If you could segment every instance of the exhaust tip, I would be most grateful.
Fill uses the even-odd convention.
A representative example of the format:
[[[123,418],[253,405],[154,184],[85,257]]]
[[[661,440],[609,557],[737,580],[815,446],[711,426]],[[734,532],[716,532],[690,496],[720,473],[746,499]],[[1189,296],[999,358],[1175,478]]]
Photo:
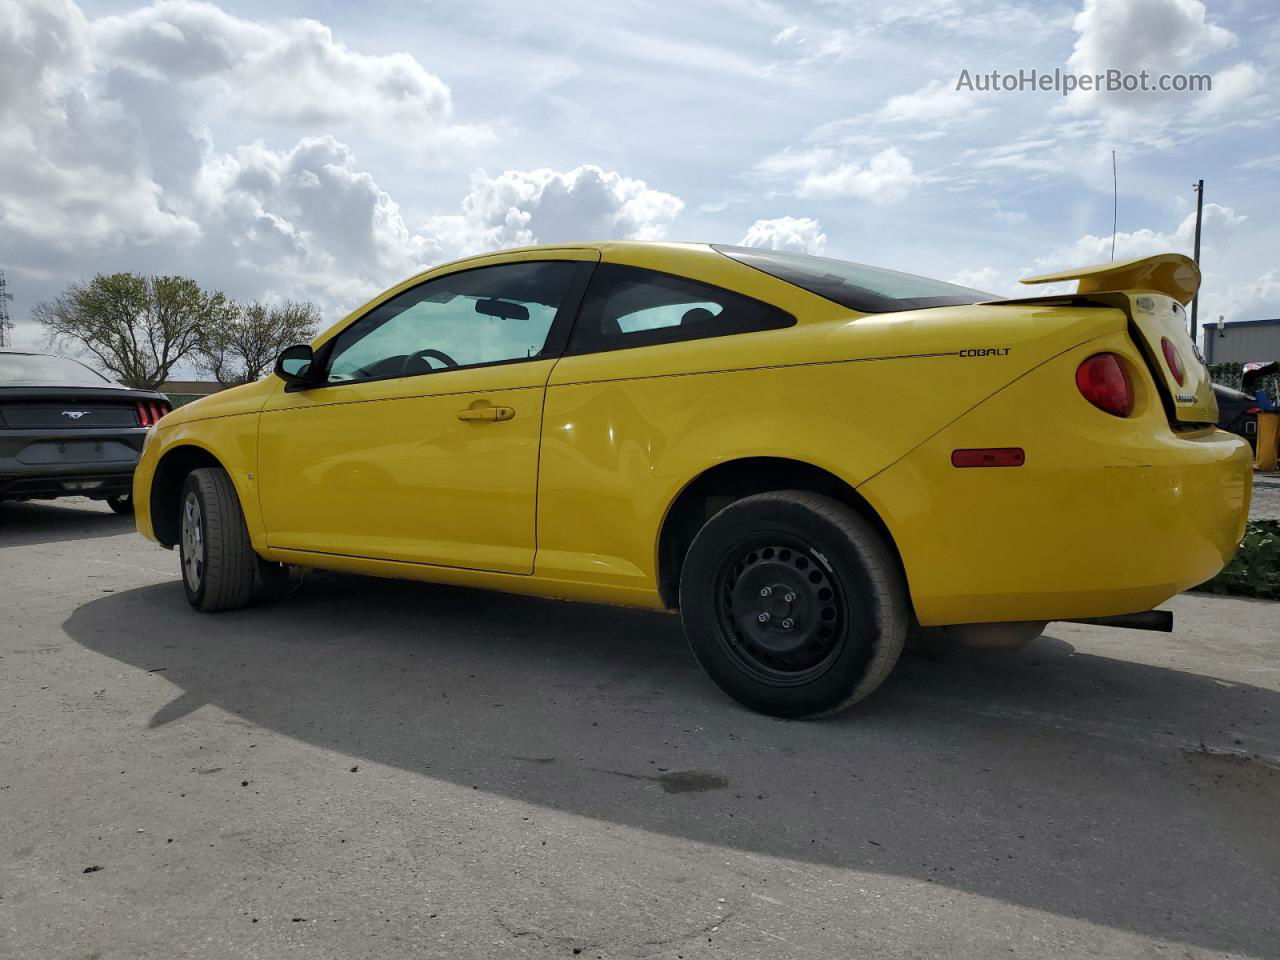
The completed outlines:
[[[1095,618],[1080,618],[1067,620],[1066,622],[1169,633],[1173,632],[1173,612],[1165,610],[1153,610],[1144,612]]]

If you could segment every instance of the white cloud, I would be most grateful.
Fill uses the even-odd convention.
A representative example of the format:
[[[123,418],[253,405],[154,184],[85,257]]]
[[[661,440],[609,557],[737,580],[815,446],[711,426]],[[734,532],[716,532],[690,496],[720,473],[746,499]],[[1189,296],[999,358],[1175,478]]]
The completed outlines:
[[[868,200],[877,204],[891,204],[904,199],[923,179],[915,174],[911,160],[894,147],[890,146],[874,155],[866,165],[853,162],[842,162],[826,170],[814,170],[808,173],[800,184],[797,192],[804,197],[850,196]]]
[[[910,93],[890,97],[870,118],[884,122],[912,124],[943,125],[960,120],[975,118],[990,112],[989,108],[984,108],[975,94],[956,90],[953,85],[934,81]]]
[[[1009,285],[1003,281],[1001,273],[992,266],[971,270],[962,270],[955,273],[949,278],[950,282],[981,291],[995,291],[1004,289]]]
[[[997,209],[993,213],[993,217],[1000,222],[1012,225],[1024,223],[1028,220],[1028,215],[1025,211]]]
[[[766,176],[785,176],[810,173],[821,168],[831,166],[837,157],[835,151],[829,148],[795,149],[789,146],[758,162],[754,168],[757,172]]]
[[[779,218],[755,220],[739,243],[745,247],[758,247],[819,255],[824,252],[827,238],[816,219],[784,216]]]
[[[463,138],[478,129],[454,126],[449,88],[408,54],[363,54],[340,43],[328,28],[311,20],[260,22],[236,17],[211,4],[174,0],[91,21],[69,0],[0,0],[0,261],[21,284],[27,306],[56,292],[68,280],[100,270],[180,271],[236,297],[283,296],[316,300],[325,312],[338,315],[421,267],[463,253],[530,242],[619,238],[658,239],[684,205],[678,197],[599,166],[474,174],[460,214],[410,224],[397,203],[334,130],[395,131],[409,155],[423,142]],[[224,109],[264,125],[275,137],[227,147],[200,118],[221,116]]]
[[[492,136],[486,128],[453,128],[450,123],[453,110],[449,87],[408,53],[363,54],[336,40],[328,26],[313,20],[287,20],[269,24],[241,19],[209,3],[192,0],[168,0],[119,16],[106,16],[92,22],[92,36],[102,65],[133,72],[145,78],[186,87],[206,105],[215,100],[232,104],[246,116],[277,125],[334,129],[364,126],[414,142],[419,147],[445,139],[484,140]]]
[[[1084,0],[1084,6],[1071,25],[1078,35],[1066,67],[1077,74],[1099,75],[1113,69],[1133,74],[1147,70],[1153,80],[1163,74],[1186,73],[1210,57],[1236,46],[1237,36],[1229,30],[1206,20],[1206,8],[1202,0]],[[1149,125],[1163,119],[1152,114],[1190,103],[1199,114],[1219,111],[1253,93],[1260,84],[1260,73],[1251,64],[1241,63],[1214,73],[1212,93],[1117,91],[1075,91],[1066,101],[1066,109],[1076,112],[1099,110],[1120,113],[1127,122],[1142,121]]]
[[[1276,315],[1280,310],[1280,271],[1271,271],[1253,283],[1228,286],[1226,294],[1218,292],[1231,283],[1230,274],[1239,267],[1225,254],[1246,241],[1245,226],[1249,218],[1226,206],[1208,202],[1204,208],[1204,240],[1202,247],[1201,267],[1204,273],[1201,289],[1201,319],[1216,317],[1219,311],[1241,320],[1250,311],[1255,315]],[[1193,255],[1195,213],[1190,213],[1171,230],[1146,228],[1116,234],[1115,260],[1123,260],[1171,252]],[[1023,277],[1069,267],[1107,263],[1111,258],[1111,236],[1086,234],[1072,243],[1034,260],[1033,265],[1020,271]],[[1067,292],[1073,285],[1021,286],[1022,296]],[[1257,312],[1267,309],[1274,311],[1270,314]]]
[[[813,30],[804,29],[797,25],[789,25],[778,32],[772,40],[773,45],[791,56],[795,65],[803,67],[823,61],[839,62],[846,59],[854,52],[856,44],[854,35],[845,28],[829,28]]]
[[[1174,70],[1197,62],[1206,56],[1233,46],[1237,40],[1231,31],[1206,21],[1206,8],[1202,0],[1085,0],[1071,27],[1079,34],[1068,64],[1080,72],[1096,73],[1114,67],[1129,69]]]
[[[1280,317],[1280,269],[1271,269],[1251,282],[1230,287],[1224,293],[1208,292],[1202,298],[1201,320],[1202,324],[1216,323],[1220,315],[1225,317],[1227,322]]]
[[[1212,89],[1197,100],[1195,108],[1197,116],[1206,116],[1224,112],[1231,107],[1249,99],[1262,88],[1264,79],[1263,72],[1249,62],[1237,64],[1214,73],[1212,77]]]
[[[1190,213],[1173,230],[1165,232],[1145,228],[1130,232],[1117,232],[1115,239],[1115,260],[1123,260],[1170,252],[1192,254],[1195,222],[1195,213]],[[1112,235],[1098,235],[1086,234],[1073,243],[1035,260],[1035,269],[1027,272],[1038,273],[1070,267],[1092,265],[1111,260]],[[1205,232],[1228,231],[1244,223],[1247,217],[1236,213],[1232,208],[1214,203],[1204,205],[1203,227]]]
[[[209,143],[197,186],[190,198],[192,216],[203,225],[202,249],[211,257],[282,296],[320,298],[330,303],[354,306],[362,298],[440,257],[427,240],[410,232],[397,205],[368,172],[360,170],[349,147],[331,137],[304,138],[289,150],[273,151],[260,144],[239,147],[232,155],[216,155]]]
[[[0,252],[6,235],[15,246],[46,246],[64,252],[74,249],[102,249],[125,243],[187,242],[197,235],[199,227],[167,206],[161,190],[150,178],[147,162],[139,155],[139,137],[117,103],[88,96],[82,86],[93,57],[89,25],[74,3],[5,3],[0,6],[0,172]]]
[[[685,206],[679,197],[649,187],[644,181],[588,164],[563,173],[548,169],[530,171],[507,171],[494,178],[481,171],[472,174],[470,191],[462,201],[462,214],[431,217],[427,233],[441,250],[461,255],[503,247],[552,242],[584,242],[614,239],[655,240],[663,238],[669,223]]]
[[[1240,168],[1251,170],[1280,170],[1280,153],[1273,153],[1271,154],[1254,157],[1239,164]]]

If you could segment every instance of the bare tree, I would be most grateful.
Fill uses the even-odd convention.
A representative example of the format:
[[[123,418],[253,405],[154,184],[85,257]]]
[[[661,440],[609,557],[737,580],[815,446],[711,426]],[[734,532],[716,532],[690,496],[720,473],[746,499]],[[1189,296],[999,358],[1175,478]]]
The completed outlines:
[[[193,279],[177,276],[143,276],[131,273],[99,274],[92,281],[71,283],[58,298],[35,306],[32,316],[48,330],[50,341],[61,348],[86,348],[106,370],[127,386],[154,390],[168,378],[175,365],[195,353],[205,341],[208,331],[222,326],[234,307],[220,292],[204,292]]]
[[[308,302],[285,301],[271,306],[258,302],[239,304],[222,323],[209,331],[199,351],[199,364],[221,384],[234,385],[256,381],[270,372],[280,351],[289,345],[310,340],[315,334],[321,316],[315,306]]]

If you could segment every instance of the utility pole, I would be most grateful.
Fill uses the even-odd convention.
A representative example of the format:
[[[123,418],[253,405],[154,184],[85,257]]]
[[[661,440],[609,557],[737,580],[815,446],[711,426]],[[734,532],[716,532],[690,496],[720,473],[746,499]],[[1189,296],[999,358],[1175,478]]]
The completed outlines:
[[[1194,244],[1194,260],[1198,267],[1200,258],[1204,179],[1200,179],[1193,188],[1197,194],[1197,207]],[[1191,337],[1193,344],[1197,342],[1198,330],[1198,291],[1193,298],[1191,314]]]
[[[0,348],[9,346],[9,331],[13,329],[13,325],[10,320],[7,303],[13,299],[13,295],[7,292],[6,281],[4,271],[0,267]]]

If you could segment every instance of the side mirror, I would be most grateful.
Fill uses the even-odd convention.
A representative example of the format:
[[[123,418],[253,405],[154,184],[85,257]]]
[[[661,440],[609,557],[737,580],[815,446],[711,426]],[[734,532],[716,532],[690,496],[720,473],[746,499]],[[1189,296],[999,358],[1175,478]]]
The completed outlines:
[[[297,344],[287,348],[278,356],[274,370],[275,374],[290,385],[302,387],[313,385],[314,381],[311,372],[314,359],[313,350],[309,344]]]

